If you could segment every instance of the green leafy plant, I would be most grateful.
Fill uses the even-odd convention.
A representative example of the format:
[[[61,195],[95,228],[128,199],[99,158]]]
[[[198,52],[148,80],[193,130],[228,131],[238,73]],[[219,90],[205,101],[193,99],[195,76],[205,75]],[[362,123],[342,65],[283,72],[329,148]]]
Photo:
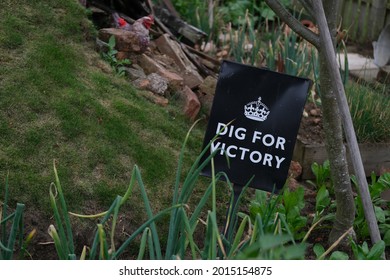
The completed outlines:
[[[385,242],[382,240],[373,245],[371,249],[369,247],[366,241],[365,241],[360,245],[356,243],[352,240],[351,243],[352,251],[355,259],[358,260],[379,260],[381,259],[385,249]]]
[[[307,223],[307,217],[301,215],[301,212],[305,205],[304,196],[304,188],[300,186],[294,191],[290,191],[289,189],[285,189],[282,196],[282,203],[278,209],[281,214],[285,215],[286,221],[294,235],[295,240],[300,240],[306,234],[303,230]]]
[[[330,165],[329,160],[325,160],[322,165],[317,163],[316,162],[311,165],[311,169],[313,173],[315,176],[315,182],[311,181],[307,181],[309,183],[318,189],[322,187],[330,188],[332,184],[331,180]]]
[[[276,197],[272,195],[269,197],[264,191],[256,191],[255,199],[250,203],[250,212],[252,219],[258,215],[264,218],[264,228],[265,232],[273,232],[277,231],[289,234],[296,240],[302,239],[305,234],[302,230],[305,228],[308,218],[301,215],[301,210],[305,207],[304,198],[304,191],[303,187],[300,187],[293,192],[288,189],[284,189],[280,195]]]
[[[115,48],[116,43],[115,40],[115,36],[112,35],[109,39],[109,41],[107,44],[108,49],[106,53],[102,52],[103,59],[107,61],[113,69],[117,75],[121,77],[125,75],[125,66],[131,63],[129,59],[118,60],[116,56],[118,52]]]
[[[373,172],[371,175],[371,182],[369,185],[369,190],[372,201],[373,201],[376,218],[378,222],[378,226],[386,246],[390,246],[390,202],[382,199],[381,194],[390,189],[390,173],[385,173],[378,178]],[[369,233],[366,221],[365,220],[364,211],[360,195],[355,198],[356,212],[356,217],[354,222],[354,226],[359,237],[363,239],[369,236]],[[352,180],[356,186],[357,183],[356,178],[353,175]]]
[[[329,192],[325,186],[322,186],[317,192],[316,198],[316,202],[315,209],[317,213],[321,213],[330,205],[331,201],[329,194]]]

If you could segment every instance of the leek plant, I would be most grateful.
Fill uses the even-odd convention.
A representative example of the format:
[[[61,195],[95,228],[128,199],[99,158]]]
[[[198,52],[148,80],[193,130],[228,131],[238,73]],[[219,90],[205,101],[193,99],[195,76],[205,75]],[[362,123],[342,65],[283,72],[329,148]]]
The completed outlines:
[[[255,20],[250,15],[247,9],[245,17],[239,25],[237,30],[230,30],[230,54],[234,57],[235,61],[246,64],[250,65],[259,66],[261,58],[260,52],[261,42],[258,32],[255,28]]]
[[[93,242],[88,253],[85,246],[79,259],[120,259],[131,246],[136,246],[134,241],[138,238],[140,242],[137,259],[201,259],[205,260],[226,259],[270,258],[272,259],[303,258],[305,249],[304,244],[296,244],[291,233],[287,234],[277,231],[271,234],[264,230],[265,221],[270,222],[269,217],[264,220],[259,213],[252,221],[249,215],[238,211],[240,202],[243,194],[248,185],[243,187],[243,191],[237,199],[231,198],[228,208],[224,233],[220,231],[221,225],[218,224],[217,210],[216,183],[221,179],[225,180],[227,188],[233,193],[233,185],[224,173],[213,173],[211,181],[193,210],[189,211],[187,206],[199,179],[202,170],[209,163],[214,171],[213,156],[219,151],[215,151],[204,160],[204,156],[210,147],[211,142],[198,156],[182,181],[184,151],[191,129],[185,138],[178,161],[177,172],[173,192],[171,206],[155,214],[152,209],[140,171],[138,167],[134,167],[128,188],[124,196],[118,196],[107,211],[96,215],[81,215],[67,212],[62,190],[55,167],[56,183],[51,187],[50,194],[58,230],[51,224],[50,233],[53,238],[59,258],[64,259],[76,259],[75,255],[69,215],[85,218],[99,219]],[[120,209],[132,194],[135,185],[138,185],[148,218],[149,219],[140,226],[116,249],[114,235]],[[163,245],[160,233],[155,222],[159,219],[169,214],[169,227]],[[195,236],[196,231],[201,231],[205,233],[202,240]],[[284,222],[283,216],[276,223]],[[58,199],[61,207],[56,207]],[[211,201],[211,210],[207,208]]]
[[[0,260],[9,260],[14,258],[14,251],[19,243],[19,248],[25,248],[26,243],[23,243],[23,231],[24,227],[23,218],[23,214],[25,207],[25,205],[21,203],[17,203],[15,211],[11,212],[8,205],[9,196],[8,175],[5,181],[5,185],[4,200],[2,204],[0,204]],[[8,223],[11,223],[10,227],[8,227]]]

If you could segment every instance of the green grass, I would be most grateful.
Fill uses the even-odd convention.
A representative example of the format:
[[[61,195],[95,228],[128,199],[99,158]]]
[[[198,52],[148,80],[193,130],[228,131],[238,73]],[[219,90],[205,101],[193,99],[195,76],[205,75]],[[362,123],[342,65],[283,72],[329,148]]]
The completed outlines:
[[[181,145],[191,124],[173,105],[163,108],[151,103],[135,90],[126,79],[116,77],[114,73],[107,73],[108,66],[94,50],[93,40],[86,40],[96,33],[88,19],[85,11],[76,0],[59,1],[55,0],[40,1],[2,0],[0,7],[0,178],[4,179],[9,171],[10,199],[26,204],[26,212],[39,209],[47,218],[50,214],[49,187],[54,178],[52,166],[55,159],[70,210],[81,213],[92,201],[105,210],[118,193],[122,193],[126,190],[134,163],[139,166],[149,191],[153,207],[157,209],[171,200],[171,186]],[[187,163],[201,151],[203,129],[201,124],[194,132],[188,144]],[[129,204],[136,209],[140,202],[135,197]],[[48,224],[39,230],[46,232]]]

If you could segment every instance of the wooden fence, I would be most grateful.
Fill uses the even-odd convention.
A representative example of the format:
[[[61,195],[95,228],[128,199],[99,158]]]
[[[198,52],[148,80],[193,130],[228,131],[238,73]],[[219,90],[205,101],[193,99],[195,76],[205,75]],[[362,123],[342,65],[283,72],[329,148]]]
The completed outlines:
[[[388,23],[390,25],[390,0],[340,0],[341,16],[341,23],[342,29],[347,30],[350,39],[359,42],[364,43],[376,41],[380,33]]]

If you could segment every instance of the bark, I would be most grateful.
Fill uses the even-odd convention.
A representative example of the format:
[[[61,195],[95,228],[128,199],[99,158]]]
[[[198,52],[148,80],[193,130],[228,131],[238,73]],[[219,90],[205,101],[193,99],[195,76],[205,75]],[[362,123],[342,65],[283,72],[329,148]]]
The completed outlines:
[[[365,174],[358,144],[351,117],[340,74],[337,66],[337,62],[334,47],[331,43],[332,41],[329,29],[326,28],[327,24],[323,7],[321,1],[313,1],[313,8],[317,11],[316,18],[320,31],[320,41],[322,44],[321,56],[322,54],[326,63],[327,70],[326,70],[330,77],[337,102],[346,138],[350,153],[352,165],[358,182],[358,186],[363,205],[366,220],[369,229],[372,243],[376,243],[381,240],[381,238],[372,203]],[[332,5],[336,8],[336,1],[332,0],[333,1],[324,1],[328,5]]]
[[[343,138],[341,117],[336,98],[336,90],[329,71],[327,57],[324,50],[319,51],[320,73],[321,97],[323,113],[323,121],[326,139],[325,144],[330,163],[331,172],[334,185],[335,196],[337,205],[336,218],[328,240],[331,245],[353,225],[355,214],[355,208],[347,162],[346,157],[346,151],[343,142]],[[330,1],[328,0],[325,8],[328,21],[328,27],[333,40],[332,47],[334,48],[335,44],[336,26],[336,18],[337,12],[335,0]],[[349,241],[345,238],[344,243]],[[320,30],[320,33],[325,31]]]

